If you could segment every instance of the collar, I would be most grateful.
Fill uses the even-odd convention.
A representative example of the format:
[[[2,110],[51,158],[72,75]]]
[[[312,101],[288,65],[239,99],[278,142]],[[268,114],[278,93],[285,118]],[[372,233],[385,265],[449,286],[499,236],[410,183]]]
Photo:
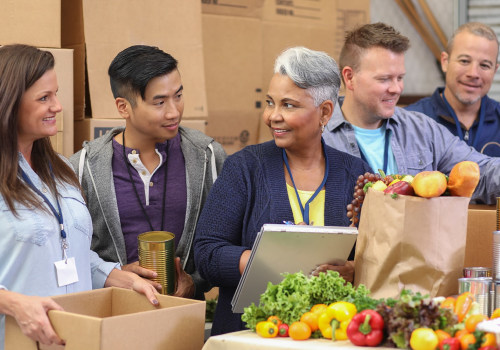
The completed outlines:
[[[455,123],[452,116],[450,114],[447,109],[443,99],[442,99],[441,95],[444,91],[445,87],[437,87],[432,96],[433,103],[434,105],[435,111],[438,117],[443,119],[451,123]],[[500,114],[500,104],[490,98],[486,94],[486,98],[484,101],[486,102],[485,111],[485,122],[492,122],[496,120]],[[475,120],[473,124],[474,125],[479,121]]]
[[[344,124],[352,126],[345,118],[342,111],[341,107],[344,101],[345,96],[339,96],[336,104],[335,105],[334,110],[332,116],[326,126],[326,129],[331,132],[340,127]],[[393,118],[396,113],[395,109],[395,114],[387,119],[386,127],[391,130],[391,125],[395,125],[398,124],[398,120],[395,118]],[[399,107],[394,107],[397,108]]]

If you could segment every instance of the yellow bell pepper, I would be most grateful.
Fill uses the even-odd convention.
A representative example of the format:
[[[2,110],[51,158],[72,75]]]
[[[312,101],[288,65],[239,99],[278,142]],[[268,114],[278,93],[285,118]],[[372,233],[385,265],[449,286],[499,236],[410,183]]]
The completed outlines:
[[[318,323],[319,328],[324,338],[335,340],[344,340],[348,339],[346,332],[347,327],[352,318],[357,312],[357,310],[354,304],[347,302],[341,301],[330,304],[323,313],[319,316]]]

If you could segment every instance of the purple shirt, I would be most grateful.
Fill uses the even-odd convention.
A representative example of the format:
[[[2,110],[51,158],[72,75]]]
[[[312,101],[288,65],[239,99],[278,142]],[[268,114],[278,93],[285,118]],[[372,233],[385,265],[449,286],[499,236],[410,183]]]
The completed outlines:
[[[161,154],[161,164],[153,173],[149,183],[149,188],[145,187],[144,183],[135,167],[141,166],[129,162],[133,180],[143,206],[155,231],[164,230],[175,234],[175,246],[177,247],[184,229],[187,201],[187,195],[185,165],[184,157],[181,148],[181,138],[179,134],[172,139],[156,146],[156,150]],[[151,231],[148,221],[144,215],[132,185],[123,154],[123,146],[113,139],[113,151],[112,167],[119,214],[127,252],[127,263],[138,261],[137,237],[140,233]],[[165,171],[167,172],[165,210],[162,215]],[[138,150],[124,147],[128,158],[130,154],[139,154]],[[162,216],[164,217],[164,226],[162,230]],[[147,203],[147,195],[149,191],[149,203]],[[168,148],[168,160],[167,157],[167,146]]]

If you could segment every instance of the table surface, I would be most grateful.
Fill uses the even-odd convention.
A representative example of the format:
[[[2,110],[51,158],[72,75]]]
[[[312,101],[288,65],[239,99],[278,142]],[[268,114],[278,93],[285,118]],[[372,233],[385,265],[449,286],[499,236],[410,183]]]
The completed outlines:
[[[210,337],[205,344],[202,350],[225,350],[236,349],[240,350],[269,349],[312,349],[316,350],[321,349],[353,350],[353,348],[364,349],[369,349],[355,346],[348,341],[333,341],[326,339],[312,339],[301,341],[294,340],[290,338],[262,338],[255,333],[249,330],[248,330]],[[394,348],[388,348],[376,347],[377,350],[389,349],[394,350]]]

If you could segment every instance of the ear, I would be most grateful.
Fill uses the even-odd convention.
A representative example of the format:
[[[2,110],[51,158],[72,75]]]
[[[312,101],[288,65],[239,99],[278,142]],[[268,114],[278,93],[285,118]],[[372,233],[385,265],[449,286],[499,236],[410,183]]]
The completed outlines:
[[[320,110],[321,114],[320,117],[320,121],[321,125],[326,125],[330,119],[333,113],[334,107],[335,106],[334,102],[330,100],[325,100],[320,106]]]
[[[497,71],[499,66],[499,63],[497,63],[495,67],[495,75]]]
[[[449,63],[449,56],[447,52],[443,51],[442,53],[441,51],[441,67],[443,72],[445,73],[447,72],[447,68]]]
[[[115,99],[115,104],[117,108],[118,112],[122,118],[127,119],[130,117],[130,113],[131,107],[130,103],[124,98],[119,97]]]
[[[351,90],[352,90],[354,85],[353,86],[354,71],[351,66],[347,66],[342,69],[342,75],[346,89]]]

